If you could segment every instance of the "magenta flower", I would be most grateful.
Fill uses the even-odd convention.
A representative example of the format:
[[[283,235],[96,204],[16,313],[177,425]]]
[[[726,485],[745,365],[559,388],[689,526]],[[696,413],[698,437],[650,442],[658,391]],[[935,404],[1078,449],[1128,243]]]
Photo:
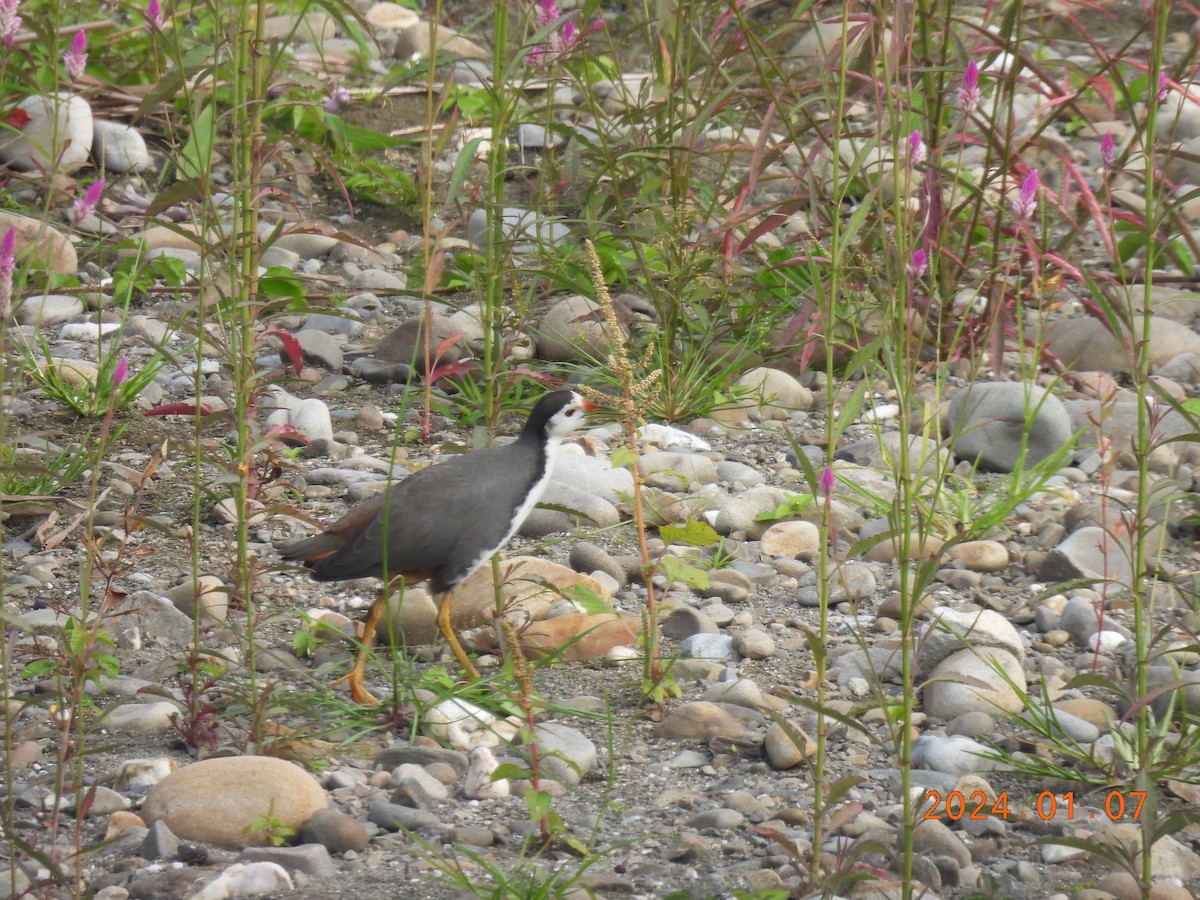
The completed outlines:
[[[576,26],[573,21],[567,20],[563,25],[561,29],[559,38],[561,51],[567,51],[577,43],[578,35]]]
[[[104,187],[104,182],[101,178],[89,186],[81,197],[74,200],[71,218],[72,224],[76,225],[93,213],[102,195]]]
[[[149,0],[144,15],[147,26],[152,33],[159,33],[165,21],[165,17],[159,0]]]
[[[968,63],[964,72],[962,80],[957,92],[959,105],[964,114],[969,116],[974,110],[980,101],[980,90],[978,85],[979,75],[978,65],[973,58]]]
[[[546,28],[556,22],[560,17],[560,12],[556,4],[555,0],[538,0],[536,22],[538,31]]]
[[[578,26],[571,20],[564,20],[555,0],[537,0],[535,21],[538,32],[553,28],[559,22],[557,33],[551,31],[543,40],[528,51],[526,58],[531,65],[547,67],[553,58],[569,50],[577,44],[580,36]]]
[[[1159,76],[1158,85],[1157,99],[1160,103],[1165,100],[1169,91],[1170,87],[1169,81],[1165,73],[1160,72]]]
[[[928,257],[927,252],[923,249],[917,249],[912,255],[906,267],[910,279],[914,280],[918,280],[926,273],[928,266]]]
[[[1030,218],[1036,209],[1039,184],[1037,168],[1030,170],[1029,174],[1022,181],[1017,198],[1012,203],[1013,212],[1018,221]]]
[[[9,227],[0,242],[0,322],[5,321],[11,316],[12,308],[12,294],[13,274],[15,267],[15,228]]]
[[[1115,141],[1111,131],[1106,131],[1102,137],[1100,143],[1100,151],[1103,162],[1106,166],[1111,166],[1113,162],[1115,154]]]
[[[15,35],[21,26],[22,20],[17,13],[19,8],[20,0],[0,0],[0,35],[6,48],[11,48],[13,44]]]
[[[113,371],[112,378],[112,387],[117,388],[127,380],[129,365],[129,359],[127,355],[123,355]]]
[[[835,485],[835,476],[830,466],[826,466],[819,477],[818,484],[820,490],[827,498],[831,495]]]
[[[908,151],[909,163],[914,167],[918,166],[925,160],[926,149],[921,132],[918,128],[912,132],[908,139]]]
[[[87,36],[85,30],[81,29],[76,32],[69,48],[63,56],[63,60],[70,80],[78,80],[84,72],[87,60]]]

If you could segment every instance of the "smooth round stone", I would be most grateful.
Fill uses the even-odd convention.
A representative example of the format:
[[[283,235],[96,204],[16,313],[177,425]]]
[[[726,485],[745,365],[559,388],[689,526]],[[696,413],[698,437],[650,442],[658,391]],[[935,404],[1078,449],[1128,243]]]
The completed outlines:
[[[341,346],[335,337],[327,332],[306,327],[293,335],[299,345],[304,365],[321,367],[333,371],[338,371],[343,367],[344,355]],[[280,349],[280,360],[289,365],[291,361],[285,348]]]
[[[760,367],[750,370],[738,379],[737,386],[745,389],[748,398],[740,405],[750,413],[751,418],[786,421],[795,410],[811,407],[814,399],[812,391],[800,384],[794,376],[781,370],[767,367]]]
[[[949,721],[964,713],[976,711],[990,713],[998,708],[1010,712],[1020,712],[1023,707],[1022,693],[1026,691],[1026,679],[1020,661],[1006,650],[996,648],[969,649],[959,651],[944,659],[934,667],[924,693],[924,707],[927,714]],[[993,667],[997,663],[1011,682],[998,677]]]
[[[490,847],[496,842],[495,832],[485,827],[479,826],[458,826],[451,831],[450,836],[452,843],[478,847]]]
[[[769,763],[775,770],[786,770],[794,767],[816,754],[816,743],[794,723],[789,723],[791,732],[795,732],[794,736],[778,722],[773,722],[767,727],[764,743],[764,749]]]
[[[386,831],[395,832],[403,829],[413,831],[432,831],[440,828],[441,820],[433,813],[389,802],[379,802],[371,805],[368,811],[368,820]]]
[[[152,161],[144,138],[138,130],[125,124],[95,118],[93,122],[93,133],[92,154],[105,171],[121,174],[138,171],[152,167]]]
[[[788,521],[774,524],[763,533],[760,539],[763,554],[769,557],[793,558],[814,554],[820,547],[820,533],[816,524],[805,521]]]
[[[577,294],[560,300],[551,307],[542,318],[536,330],[538,354],[543,359],[553,361],[567,361],[582,360],[594,356],[602,356],[608,344],[609,338],[599,305],[595,301]],[[715,481],[715,467],[712,475]]]
[[[65,341],[75,341],[97,343],[104,337],[116,333],[121,327],[119,323],[111,322],[81,322],[77,323],[66,323],[59,330],[59,339]]]
[[[1009,553],[1001,542],[989,540],[966,541],[952,546],[947,554],[948,558],[960,561],[973,572],[1000,572],[1009,565]]]
[[[1128,638],[1119,632],[1110,630],[1104,630],[1090,636],[1087,642],[1088,649],[1095,650],[1099,649],[1102,652],[1111,652],[1127,642]]]
[[[709,763],[709,757],[705,754],[695,750],[682,750],[666,763],[668,769],[688,769],[701,768]]]
[[[692,607],[682,606],[675,609],[662,623],[662,634],[669,639],[682,641],[692,636],[702,634],[718,634],[720,630],[717,624],[705,613]]]
[[[60,93],[48,96],[31,95],[20,101],[16,107],[29,119],[14,135],[0,143],[0,160],[15,169],[23,171],[37,170],[44,171],[75,172],[86,164],[93,142],[93,115],[90,105],[82,97]]]
[[[681,650],[684,655],[693,658],[734,661],[738,658],[733,646],[733,641],[731,636],[723,634],[695,634],[684,639],[680,645]]]
[[[613,558],[608,552],[598,545],[587,541],[581,541],[573,544],[569,557],[569,566],[577,572],[587,574],[597,571],[602,571],[615,580],[622,588],[627,583],[625,571]]]
[[[558,723],[543,722],[536,726],[535,735],[546,772],[564,784],[577,785],[585,777],[595,770],[598,764],[598,756],[595,744],[577,729]]]
[[[14,318],[19,324],[39,327],[59,324],[82,313],[84,308],[82,301],[74,295],[47,294],[27,297],[17,307],[14,313]]]
[[[765,703],[761,690],[751,679],[743,678],[738,678],[734,680],[720,682],[710,685],[705,691],[703,700],[711,702],[727,703],[752,709],[760,709]]]
[[[117,730],[147,733],[165,731],[172,728],[172,717],[180,714],[179,706],[166,700],[144,704],[122,704],[112,708],[101,721],[104,726]]]
[[[178,770],[154,786],[147,795],[141,814],[149,825],[162,820],[180,839],[211,844],[228,849],[271,844],[270,836],[255,828],[266,809],[281,824],[299,831],[317,811],[327,807],[328,798],[316,779],[296,764],[273,757],[243,756],[203,760]]]
[[[427,772],[425,768],[411,763],[399,765],[392,773],[393,780],[399,782],[405,779],[410,779],[416,782],[425,793],[433,800],[445,800],[450,796],[445,784]]]
[[[775,642],[769,633],[757,628],[747,628],[736,633],[733,637],[733,647],[735,651],[745,658],[756,660],[767,659],[774,655],[776,648]]]
[[[953,395],[947,409],[947,428],[956,457],[996,471],[1011,472],[1020,460],[1026,468],[1061,449],[1071,439],[1072,429],[1070,415],[1057,397],[1038,385],[1015,382],[979,382]]]
[[[959,777],[994,770],[998,764],[988,757],[995,752],[987,745],[966,736],[943,737],[934,735],[920,735],[913,744],[913,761],[916,766]]]
[[[229,606],[229,592],[222,580],[214,575],[202,575],[194,582],[190,579],[163,593],[177,609],[194,619],[200,615],[222,623],[226,620]]]
[[[995,723],[992,717],[985,712],[976,710],[967,712],[955,717],[947,724],[947,734],[952,735],[964,735],[970,737],[991,734],[995,727]]]
[[[693,816],[686,821],[688,826],[699,830],[710,829],[720,831],[728,831],[740,829],[745,822],[745,817],[740,813],[731,809],[717,809],[704,811]]]
[[[78,256],[74,246],[66,236],[49,225],[38,219],[0,210],[0,235],[12,228],[15,235],[17,256],[36,262],[56,274],[74,274],[78,268]]]
[[[310,398],[300,402],[290,417],[292,427],[313,441],[320,440],[332,440],[333,434],[332,421],[328,406],[321,400],[314,398]]]

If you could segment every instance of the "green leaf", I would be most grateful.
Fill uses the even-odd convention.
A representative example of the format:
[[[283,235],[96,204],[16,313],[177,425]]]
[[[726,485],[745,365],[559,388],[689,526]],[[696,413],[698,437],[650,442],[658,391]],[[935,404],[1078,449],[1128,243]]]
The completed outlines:
[[[491,778],[493,782],[503,779],[526,779],[530,777],[531,773],[527,767],[512,763],[501,763],[493,772]]]
[[[198,178],[211,170],[216,133],[215,124],[215,105],[210,103],[193,120],[191,133],[187,142],[181,150],[177,158],[180,171],[188,178]]]
[[[582,607],[584,611],[591,615],[611,614],[615,612],[614,608],[606,601],[585,584],[579,583],[562,588],[562,594],[568,599]]]
[[[629,448],[621,446],[614,449],[610,456],[610,465],[614,468],[630,468],[636,463],[637,457],[636,452]]]
[[[701,590],[707,589],[712,583],[708,571],[687,560],[672,556],[664,556],[658,564],[660,570],[670,581],[680,581],[696,589]]]
[[[531,821],[536,822],[548,815],[551,809],[551,797],[546,791],[539,791],[529,788],[525,794],[525,798]]]
[[[44,659],[30,663],[22,670],[21,675],[24,678],[34,678],[43,677],[54,672],[56,665],[54,660]]]
[[[281,266],[276,266],[268,269],[258,282],[261,293],[274,300],[286,299],[298,302],[304,300],[304,288],[302,283],[291,270]]]
[[[687,546],[706,547],[719,541],[720,537],[715,530],[704,521],[696,519],[691,519],[683,526],[662,525],[659,529],[660,536],[667,544],[678,544]]]

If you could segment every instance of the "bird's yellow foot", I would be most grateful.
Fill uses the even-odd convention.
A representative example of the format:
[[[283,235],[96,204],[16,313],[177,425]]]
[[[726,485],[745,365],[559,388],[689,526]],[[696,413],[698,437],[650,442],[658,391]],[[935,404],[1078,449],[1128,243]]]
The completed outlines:
[[[365,672],[360,671],[356,662],[355,667],[346,675],[332,682],[330,686],[334,687],[344,682],[348,684],[350,694],[352,701],[359,704],[376,706],[380,705],[380,701],[365,688],[364,681]]]

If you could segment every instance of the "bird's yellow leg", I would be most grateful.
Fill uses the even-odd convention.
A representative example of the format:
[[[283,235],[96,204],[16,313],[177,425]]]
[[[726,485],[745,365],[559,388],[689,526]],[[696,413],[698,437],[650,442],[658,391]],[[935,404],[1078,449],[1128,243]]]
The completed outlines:
[[[367,690],[364,684],[367,664],[377,628],[387,606],[387,593],[386,588],[372,604],[364,623],[364,633],[351,671],[345,676],[333,682],[333,686],[344,682],[348,683],[351,699],[356,703],[368,705],[379,705],[380,701]]]
[[[480,679],[479,673],[463,649],[454,632],[450,622],[451,602],[452,593],[448,591],[441,596],[437,620],[440,632],[447,641],[450,647],[466,676],[474,681]]]

